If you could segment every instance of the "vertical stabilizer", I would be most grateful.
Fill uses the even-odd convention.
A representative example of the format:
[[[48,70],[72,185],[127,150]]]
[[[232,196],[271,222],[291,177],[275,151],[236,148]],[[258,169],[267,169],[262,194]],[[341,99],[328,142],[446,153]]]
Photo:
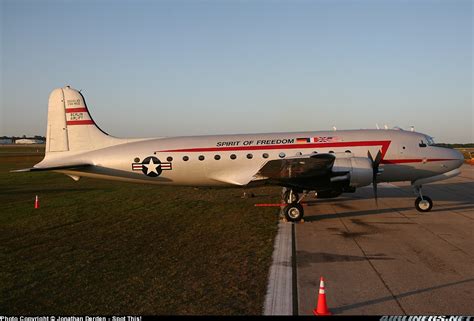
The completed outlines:
[[[84,98],[80,92],[68,86],[53,90],[49,98],[47,131],[46,153],[73,151],[71,152],[93,150],[119,144],[120,140],[107,134],[98,127],[93,120],[86,105]]]

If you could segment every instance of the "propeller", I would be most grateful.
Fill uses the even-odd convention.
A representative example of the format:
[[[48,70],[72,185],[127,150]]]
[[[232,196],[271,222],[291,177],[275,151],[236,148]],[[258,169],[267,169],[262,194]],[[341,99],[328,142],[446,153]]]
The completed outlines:
[[[380,150],[379,150],[375,158],[375,160],[369,150],[368,153],[368,158],[370,159],[372,166],[373,173],[372,182],[374,195],[375,201],[378,207],[378,201],[377,184],[376,180],[379,172],[379,166],[381,162],[382,158],[382,154]]]

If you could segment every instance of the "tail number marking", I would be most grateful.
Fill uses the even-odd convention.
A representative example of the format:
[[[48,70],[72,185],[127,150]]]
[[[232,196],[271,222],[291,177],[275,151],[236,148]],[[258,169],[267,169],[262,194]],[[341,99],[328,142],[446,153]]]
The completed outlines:
[[[68,120],[80,120],[84,119],[84,113],[70,113],[69,116],[70,114],[70,119]]]

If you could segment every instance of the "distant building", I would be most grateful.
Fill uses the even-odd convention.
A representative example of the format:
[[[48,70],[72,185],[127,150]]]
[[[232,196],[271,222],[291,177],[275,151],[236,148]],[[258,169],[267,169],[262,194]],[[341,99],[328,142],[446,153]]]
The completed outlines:
[[[44,141],[36,139],[32,139],[24,138],[23,139],[19,139],[15,140],[15,144],[43,144],[44,142]]]
[[[13,144],[13,139],[11,138],[1,138],[0,140],[0,144]]]

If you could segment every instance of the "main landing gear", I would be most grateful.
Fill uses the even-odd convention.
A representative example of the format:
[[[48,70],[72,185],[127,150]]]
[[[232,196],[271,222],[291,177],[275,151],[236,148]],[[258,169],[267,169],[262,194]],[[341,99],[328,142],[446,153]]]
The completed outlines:
[[[306,195],[308,193],[303,193],[301,199],[296,191],[291,189],[283,188],[283,192],[282,196],[284,201],[287,205],[283,208],[283,212],[287,221],[293,222],[297,222],[302,220],[304,215],[304,211],[303,207],[300,203]]]
[[[415,203],[415,208],[420,212],[428,212],[432,209],[433,205],[433,201],[427,196],[423,196],[422,193],[422,187],[421,185],[419,186],[412,186],[414,187],[414,191],[416,195],[420,195],[416,198]]]
[[[298,193],[295,191],[291,189],[285,188],[283,188],[283,192],[282,195],[284,202],[288,204],[293,203],[298,201],[299,197]]]

